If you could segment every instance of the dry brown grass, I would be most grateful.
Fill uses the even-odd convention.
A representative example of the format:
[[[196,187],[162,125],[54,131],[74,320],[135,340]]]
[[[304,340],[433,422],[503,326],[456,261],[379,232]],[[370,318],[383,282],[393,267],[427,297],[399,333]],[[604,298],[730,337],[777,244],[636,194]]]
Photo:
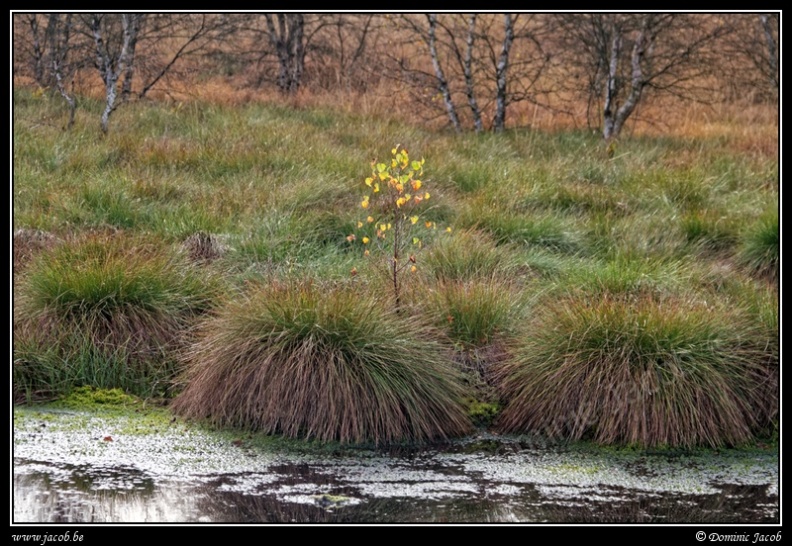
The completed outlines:
[[[186,388],[173,404],[173,411],[190,418],[207,419],[214,424],[328,441],[389,443],[400,441],[418,441],[462,435],[470,430],[470,423],[461,404],[462,392],[457,374],[440,345],[427,340],[419,324],[389,310],[372,298],[348,288],[302,285],[265,287],[229,303],[201,327],[197,341],[186,354]]]
[[[514,358],[499,365],[496,375],[506,406],[496,425],[505,432],[538,431],[556,437],[572,439],[590,438],[602,444],[620,443],[653,446],[736,445],[747,441],[771,419],[772,405],[765,400],[767,379],[766,351],[751,342],[751,335],[741,340],[741,334],[748,331],[739,314],[724,315],[724,310],[716,310],[676,298],[660,299],[645,295],[634,298],[604,294],[595,301],[585,295],[555,303],[541,312],[521,347],[515,349]]]
[[[15,275],[25,268],[36,255],[45,250],[53,248],[59,241],[56,236],[45,231],[25,228],[20,228],[14,232],[13,239],[13,270]]]

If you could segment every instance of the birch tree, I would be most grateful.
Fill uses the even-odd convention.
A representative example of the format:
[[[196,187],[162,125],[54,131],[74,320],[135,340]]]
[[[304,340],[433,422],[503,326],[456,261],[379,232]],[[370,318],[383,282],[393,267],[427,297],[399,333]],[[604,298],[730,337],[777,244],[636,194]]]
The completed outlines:
[[[102,80],[105,92],[105,107],[102,113],[100,125],[103,133],[108,133],[110,117],[122,103],[133,98],[141,99],[172,70],[177,61],[197,52],[212,39],[212,33],[218,26],[217,22],[210,23],[207,15],[124,13],[120,14],[88,14],[80,16],[93,46],[94,65]],[[140,52],[143,41],[146,46],[146,55]]]
[[[511,14],[504,14],[503,18],[504,24],[504,36],[500,53],[495,69],[496,87],[496,109],[492,124],[494,132],[500,132],[504,130],[505,124],[507,101],[507,73],[509,65],[509,56],[514,39],[514,26]]]
[[[436,14],[427,14],[428,26],[428,37],[427,41],[434,71],[437,81],[438,89],[441,95],[450,121],[452,126],[456,132],[461,132],[461,127],[454,103],[451,94],[447,80],[439,59],[437,48],[436,30],[437,26],[437,18]]]
[[[696,93],[704,88],[695,88],[693,82],[702,81],[712,65],[706,58],[708,47],[722,32],[722,28],[707,23],[705,15],[666,13],[642,14],[581,14],[560,16],[561,30],[567,40],[567,65],[578,73],[573,76],[587,82],[589,113],[595,104],[604,140],[609,141],[619,136],[626,122],[650,93],[665,93],[696,99]]]
[[[419,63],[420,59],[411,59],[400,56],[397,62],[397,70],[391,70],[413,86],[426,88],[432,99],[439,98],[451,126],[458,132],[470,126],[478,133],[485,130],[484,118],[491,115],[490,129],[496,132],[504,130],[509,105],[524,100],[535,100],[534,87],[548,60],[536,36],[537,29],[541,28],[541,20],[533,15],[515,14],[426,14],[421,18],[406,15],[401,19],[409,32],[403,33],[408,44],[413,45],[416,38],[425,44],[431,69],[423,68]],[[515,63],[515,51],[520,51],[520,59]],[[466,103],[468,108],[459,108]]]
[[[123,74],[130,86],[133,72],[135,46],[142,19],[146,15],[126,13],[118,15],[118,21],[106,14],[93,14],[86,16],[86,22],[93,38],[95,49],[95,65],[102,79],[105,90],[105,107],[102,113],[100,125],[103,133],[108,133],[110,117],[119,105],[118,80]],[[117,28],[112,28],[120,24],[120,33]]]

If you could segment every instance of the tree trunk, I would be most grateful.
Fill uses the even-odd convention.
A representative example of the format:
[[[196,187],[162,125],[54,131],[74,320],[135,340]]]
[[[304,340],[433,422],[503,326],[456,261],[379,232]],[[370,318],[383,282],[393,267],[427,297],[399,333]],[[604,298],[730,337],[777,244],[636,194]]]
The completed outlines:
[[[30,14],[28,23],[30,27],[33,40],[32,46],[33,50],[34,72],[34,78],[39,85],[44,86],[44,67],[45,65],[43,49],[41,45],[41,40],[37,18],[37,14]]]
[[[454,129],[457,133],[461,132],[461,127],[450,92],[446,78],[439,60],[436,44],[436,34],[437,18],[436,14],[428,14],[427,17],[429,24],[429,44],[430,52],[439,90],[443,98],[447,113],[450,121]]]
[[[145,14],[130,14],[122,16],[122,23],[124,28],[125,40],[127,35],[129,36],[128,43],[128,60],[127,65],[124,71],[124,78],[122,82],[122,89],[121,94],[122,100],[127,100],[131,94],[133,77],[135,66],[135,51],[139,33]]]
[[[290,55],[291,59],[291,70],[289,86],[289,93],[293,94],[296,93],[301,83],[304,67],[305,50],[304,35],[304,18],[303,14],[293,14],[290,21],[290,38],[289,42],[291,47]]]
[[[778,64],[778,54],[777,47],[770,23],[770,18],[768,14],[759,15],[766,43],[768,58],[768,63],[770,71],[771,79],[770,83],[777,92],[779,89]]]
[[[618,63],[622,47],[622,39],[621,30],[618,26],[614,25],[610,28],[612,34],[608,62],[608,71],[606,80],[603,113],[603,135],[606,141],[609,141],[619,134],[616,129],[615,108],[616,97],[619,91],[618,80]]]
[[[506,109],[508,105],[507,88],[507,74],[510,49],[514,39],[514,31],[513,22],[510,14],[504,14],[504,29],[505,33],[501,51],[496,69],[496,111],[493,123],[493,131],[498,132],[503,131],[505,127]]]
[[[50,44],[50,51],[52,62],[52,69],[58,91],[67,103],[69,107],[69,118],[65,128],[69,129],[73,126],[76,108],[76,99],[67,92],[63,72],[63,66],[66,62],[68,58],[71,27],[71,14],[65,14],[65,21],[61,23],[60,18],[60,14],[53,14],[49,15],[49,27],[52,31],[49,36]]]
[[[466,48],[463,66],[463,71],[465,80],[468,102],[472,112],[474,122],[475,132],[479,133],[483,132],[483,125],[480,110],[475,95],[474,83],[472,73],[472,58],[477,14],[471,14],[469,20],[469,26],[466,41]]]
[[[109,119],[111,115],[118,106],[117,82],[121,74],[125,72],[127,67],[132,61],[130,54],[130,46],[134,25],[131,20],[137,16],[133,14],[121,14],[121,20],[123,29],[121,50],[116,58],[112,58],[104,42],[101,25],[102,19],[99,14],[92,14],[90,21],[90,25],[94,39],[97,58],[97,66],[105,86],[106,100],[106,105],[101,117],[100,127],[103,133],[107,134],[109,127]]]
[[[279,68],[277,83],[279,90],[285,94],[295,94],[300,86],[304,68],[305,49],[304,26],[304,14],[277,14],[278,26],[276,27],[271,14],[265,14],[269,40],[278,58]]]

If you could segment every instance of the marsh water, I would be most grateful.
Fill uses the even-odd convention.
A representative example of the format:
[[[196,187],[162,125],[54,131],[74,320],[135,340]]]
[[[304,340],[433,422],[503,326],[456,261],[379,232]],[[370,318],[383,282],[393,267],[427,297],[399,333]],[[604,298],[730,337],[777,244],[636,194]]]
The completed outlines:
[[[500,437],[484,433],[441,446],[384,450],[347,448],[313,453],[262,447],[248,437],[221,435],[179,423],[136,422],[134,417],[105,417],[77,412],[15,410],[14,436],[13,523],[60,522],[103,522],[310,523],[532,522],[779,523],[779,461],[776,449],[680,451],[611,450],[585,444],[554,444],[532,437]]]

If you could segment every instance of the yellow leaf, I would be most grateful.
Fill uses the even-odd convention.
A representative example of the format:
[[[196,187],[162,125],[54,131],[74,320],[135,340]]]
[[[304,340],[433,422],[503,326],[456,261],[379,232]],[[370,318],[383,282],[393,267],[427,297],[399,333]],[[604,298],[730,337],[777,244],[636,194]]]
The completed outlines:
[[[399,197],[395,202],[398,208],[399,208],[405,204],[406,203],[406,199],[403,197]]]
[[[379,184],[375,182],[373,190],[375,192],[373,193],[378,193],[380,190]]]
[[[450,227],[448,227],[444,230],[449,233],[453,232],[452,231],[452,228]]]
[[[363,226],[363,222],[359,221],[357,223],[357,228],[361,228]]]
[[[363,244],[368,244],[370,241],[371,240],[367,237],[363,237],[362,240]]]
[[[382,223],[379,227],[380,231],[384,232],[385,231],[389,228],[388,227],[386,224]]]
[[[366,220],[367,220],[368,223],[372,223],[374,222],[374,218],[372,216],[368,216]]]
[[[366,199],[361,202],[361,207],[365,209],[368,208],[369,204],[369,203],[368,199]]]
[[[416,224],[419,218],[418,216],[414,216],[410,217],[411,224]]]
[[[427,191],[424,195],[424,199],[428,200],[430,197],[429,191],[428,193]]]
[[[411,184],[414,191],[416,191],[420,189],[422,185],[422,184],[421,180],[413,180]]]
[[[410,270],[413,274],[414,273],[417,271],[417,268],[414,264],[413,266],[411,266]]]
[[[420,241],[417,237],[413,237],[412,241],[413,245],[417,245],[421,242]]]
[[[367,177],[365,180],[365,182],[367,186],[371,186],[373,181],[373,178],[371,177]]]

